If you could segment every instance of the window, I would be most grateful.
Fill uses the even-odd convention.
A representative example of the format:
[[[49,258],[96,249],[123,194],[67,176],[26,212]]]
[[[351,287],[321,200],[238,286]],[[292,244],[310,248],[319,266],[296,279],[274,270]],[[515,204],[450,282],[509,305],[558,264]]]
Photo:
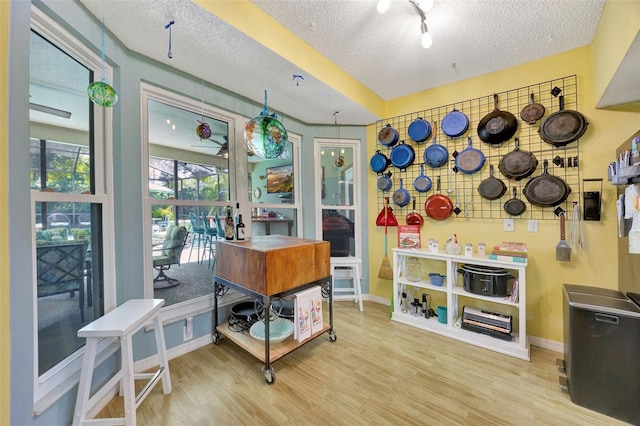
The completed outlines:
[[[356,179],[359,174],[358,167],[360,163],[359,141],[345,140],[326,140],[316,139],[315,144],[315,155],[316,171],[315,175],[316,189],[316,204],[319,210],[317,217],[317,238],[330,242],[332,257],[352,256],[361,257],[360,195],[354,188],[360,187]]]
[[[110,229],[111,210],[107,191],[110,166],[110,146],[105,137],[105,129],[111,122],[111,111],[95,111],[86,94],[87,87],[96,77],[100,62],[98,57],[79,43],[37,9],[33,7],[30,56],[30,142],[30,188],[24,188],[31,193],[34,314],[36,327],[34,331],[35,411],[39,411],[43,400],[53,401],[80,368],[84,339],[77,338],[77,330],[100,316],[115,303],[114,288],[105,286],[104,282],[113,282],[114,271],[105,265],[113,265],[113,252],[108,242],[106,229]],[[111,68],[106,68],[105,75],[111,75]]]

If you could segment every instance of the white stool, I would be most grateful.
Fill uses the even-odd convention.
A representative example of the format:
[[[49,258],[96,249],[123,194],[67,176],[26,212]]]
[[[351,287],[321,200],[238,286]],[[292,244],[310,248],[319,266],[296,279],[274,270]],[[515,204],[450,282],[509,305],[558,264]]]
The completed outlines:
[[[350,257],[330,257],[330,269],[334,284],[332,287],[334,301],[345,300],[352,300],[358,303],[360,311],[363,311],[363,307],[361,285],[361,266],[362,262],[360,258],[348,256]],[[353,287],[335,287],[335,283],[336,279],[343,279],[343,277],[336,277],[336,268],[340,268],[337,270],[351,270],[351,276],[345,279],[352,279]],[[345,294],[335,294],[337,293],[347,293]]]
[[[94,423],[109,424],[136,425],[136,409],[159,380],[162,380],[164,394],[171,394],[171,383],[163,329],[160,319],[160,309],[164,304],[164,299],[133,299],[127,301],[110,312],[78,330],[77,336],[87,338],[74,415],[73,425],[90,424]],[[119,338],[121,346],[121,369],[90,398],[91,382],[94,370],[97,345],[104,338]],[[132,336],[143,327],[151,322],[152,319],[153,323],[160,368],[154,373],[134,373]],[[87,419],[87,412],[93,405],[92,400],[103,396],[104,391],[120,383],[120,393],[124,398],[124,417],[108,419]],[[149,379],[146,385],[137,396],[134,385],[135,379]]]

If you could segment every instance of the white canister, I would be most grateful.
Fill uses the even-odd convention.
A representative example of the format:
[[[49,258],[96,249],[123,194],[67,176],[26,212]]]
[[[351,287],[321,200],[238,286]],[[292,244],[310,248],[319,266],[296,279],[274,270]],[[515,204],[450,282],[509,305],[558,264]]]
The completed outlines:
[[[466,243],[465,245],[465,249],[464,254],[466,257],[472,257],[473,255],[473,245],[470,243]]]
[[[486,254],[486,247],[485,243],[479,243],[478,246],[478,255],[481,256],[485,256]]]
[[[439,245],[437,240],[433,239],[430,244],[432,254],[433,253],[438,253],[439,251]]]

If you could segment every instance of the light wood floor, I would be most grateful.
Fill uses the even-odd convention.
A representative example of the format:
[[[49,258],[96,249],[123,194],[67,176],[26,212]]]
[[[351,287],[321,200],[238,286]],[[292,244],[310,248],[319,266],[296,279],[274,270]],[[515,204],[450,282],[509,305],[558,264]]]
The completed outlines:
[[[389,307],[367,302],[363,313],[349,302],[335,303],[334,328],[338,337],[335,343],[329,342],[328,335],[323,335],[272,364],[277,376],[274,385],[267,384],[261,371],[262,363],[228,340],[223,339],[218,346],[212,344],[170,361],[173,393],[163,396],[161,386],[157,386],[137,410],[138,425],[247,425],[251,424],[360,425],[460,425],[615,425],[624,423],[574,404],[560,389],[555,361],[561,354],[535,347],[531,348],[531,363],[389,321]],[[99,417],[122,416],[122,399],[118,396],[101,412]]]

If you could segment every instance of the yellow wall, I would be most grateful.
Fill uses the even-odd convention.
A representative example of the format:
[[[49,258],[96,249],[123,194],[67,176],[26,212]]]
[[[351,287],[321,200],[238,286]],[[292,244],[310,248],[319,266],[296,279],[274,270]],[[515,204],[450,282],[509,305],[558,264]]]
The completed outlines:
[[[607,164],[614,159],[615,148],[636,132],[640,125],[640,113],[606,111],[594,109],[591,47],[585,47],[533,62],[400,98],[387,102],[386,115],[391,117],[471,99],[575,74],[578,78],[578,109],[590,123],[587,132],[580,140],[581,178],[601,178],[605,180],[603,192],[603,219],[599,222],[583,222],[583,232],[586,246],[584,251],[573,250],[570,263],[555,261],[555,247],[559,240],[559,225],[557,220],[540,220],[538,233],[528,233],[526,219],[517,219],[515,232],[504,232],[502,220],[482,220],[460,219],[437,222],[427,219],[422,229],[422,241],[433,237],[442,242],[452,233],[456,233],[462,242],[484,242],[490,245],[506,240],[527,241],[530,255],[527,271],[527,334],[562,343],[562,298],[561,287],[563,283],[574,283],[612,288],[617,288],[616,189],[606,181]],[[390,281],[377,278],[383,254],[384,229],[375,226],[375,218],[380,210],[374,201],[369,205],[370,270],[370,294],[390,299],[392,286]],[[367,153],[369,157],[375,152],[377,135],[374,124],[367,129]],[[377,200],[376,176],[371,171],[367,176],[370,200]],[[389,239],[390,247],[396,247],[396,229],[391,229]],[[478,123],[471,123],[473,130]]]
[[[7,110],[8,98],[7,92],[8,88],[8,42],[10,1],[0,1],[0,145],[0,210],[3,214],[0,214],[0,424],[9,425],[10,387],[10,344],[9,321],[9,253],[7,208],[8,204],[8,166],[7,162],[8,152]]]

